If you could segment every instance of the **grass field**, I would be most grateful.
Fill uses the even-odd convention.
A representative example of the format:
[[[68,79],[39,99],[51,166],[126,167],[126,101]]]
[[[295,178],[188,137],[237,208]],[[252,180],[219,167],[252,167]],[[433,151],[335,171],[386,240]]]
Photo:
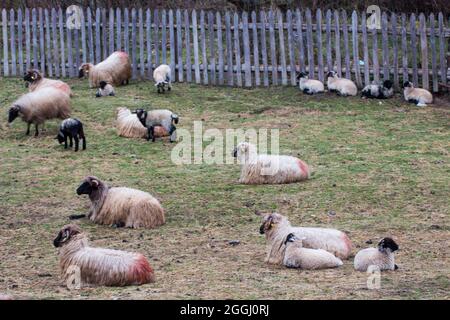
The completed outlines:
[[[20,298],[71,299],[196,299],[231,298],[244,299],[367,299],[419,299],[450,298],[449,212],[450,202],[450,110],[448,100],[431,107],[419,108],[403,102],[400,97],[380,103],[354,98],[340,98],[327,94],[316,97],[303,96],[296,88],[277,88],[248,90],[176,84],[171,94],[157,95],[152,83],[141,82],[118,88],[116,98],[95,99],[93,90],[87,89],[87,82],[70,81],[76,95],[73,99],[73,115],[84,121],[88,145],[87,150],[76,153],[65,149],[54,141],[58,121],[48,121],[44,133],[37,138],[25,136],[25,124],[18,119],[11,128],[6,128],[6,113],[12,101],[25,90],[22,80],[4,78],[0,83],[1,114],[0,129],[0,291]],[[84,176],[94,174],[114,186],[126,186],[148,191],[161,201],[166,210],[167,223],[158,229],[150,230],[116,229],[95,224],[85,219],[76,222],[89,234],[92,245],[145,253],[156,271],[157,282],[139,287],[113,288],[91,288],[69,291],[60,280],[57,252],[51,243],[61,227],[68,223],[70,214],[87,212],[90,200],[76,195],[75,190]],[[178,127],[192,130],[192,121],[202,119],[204,128],[280,128],[280,153],[298,156],[314,167],[315,175],[308,182],[286,185],[247,186],[238,184],[239,165],[174,165],[170,160],[172,145],[166,140],[154,143],[117,137],[114,126],[115,109],[120,106],[132,108],[143,106],[169,108],[181,115]],[[384,236],[394,236],[401,248],[397,255],[398,271],[382,273],[380,290],[368,290],[366,286],[367,274],[354,271],[352,258],[339,269],[316,271],[293,270],[264,264],[265,240],[259,233],[260,219],[253,214],[256,209],[264,211],[277,211],[288,216],[294,225],[333,227],[347,232],[354,243],[354,253],[361,248],[374,245]],[[240,240],[240,245],[230,246],[227,240]]]

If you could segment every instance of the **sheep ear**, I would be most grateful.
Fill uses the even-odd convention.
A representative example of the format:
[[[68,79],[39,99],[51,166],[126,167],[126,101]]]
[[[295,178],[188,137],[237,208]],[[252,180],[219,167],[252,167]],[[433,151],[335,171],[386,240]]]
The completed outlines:
[[[96,180],[92,180],[91,182],[91,186],[95,188],[97,188],[99,184],[100,183]]]

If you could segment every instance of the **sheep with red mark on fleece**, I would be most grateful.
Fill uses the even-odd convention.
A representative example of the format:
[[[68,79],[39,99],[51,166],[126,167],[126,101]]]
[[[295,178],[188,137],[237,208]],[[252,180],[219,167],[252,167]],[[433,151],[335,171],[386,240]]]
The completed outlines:
[[[60,80],[45,78],[39,71],[35,69],[30,69],[32,70],[28,70],[23,79],[26,83],[29,90],[31,92],[47,87],[53,87],[65,93],[70,96],[73,96],[70,86],[66,83]]]

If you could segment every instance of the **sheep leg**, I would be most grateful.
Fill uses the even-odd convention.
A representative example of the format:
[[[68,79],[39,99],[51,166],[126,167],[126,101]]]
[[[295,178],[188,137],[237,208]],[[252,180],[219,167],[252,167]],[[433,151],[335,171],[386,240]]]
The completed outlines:
[[[29,123],[28,122],[27,127],[26,135],[29,135],[30,133],[30,131],[31,123]]]
[[[171,91],[171,83],[168,83],[168,89],[166,90]]]
[[[80,132],[79,134],[81,139],[83,140],[82,145],[83,150],[87,149],[86,148],[86,139],[84,133],[83,127],[81,127]]]
[[[74,136],[75,144],[75,152],[77,152],[79,148],[79,140],[78,135],[76,135]]]
[[[170,136],[170,141],[171,143],[176,141],[176,128],[172,123],[169,128],[169,130],[165,129],[169,132]]]
[[[69,135],[70,143],[69,147],[70,146],[71,149],[73,146],[73,139],[72,135]]]
[[[38,128],[38,124],[36,122],[35,127],[35,136],[36,138],[39,134]]]
[[[148,132],[147,139],[148,142],[151,138],[153,143],[154,141],[155,143],[154,129],[154,128],[155,127],[151,126],[147,128]]]
[[[68,144],[67,140],[68,136],[65,134],[64,133],[64,137],[65,147],[63,148],[67,149],[68,148]]]

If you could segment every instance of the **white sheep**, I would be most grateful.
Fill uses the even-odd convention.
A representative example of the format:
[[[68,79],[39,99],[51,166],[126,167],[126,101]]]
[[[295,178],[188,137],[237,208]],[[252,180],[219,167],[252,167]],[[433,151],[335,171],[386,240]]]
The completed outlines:
[[[392,81],[388,80],[386,80],[380,85],[376,84],[372,84],[365,86],[361,92],[361,97],[366,98],[386,99],[392,97],[394,93],[393,90],[393,85]]]
[[[157,87],[158,91],[158,93],[164,93],[165,91],[165,87],[166,83],[168,85],[168,89],[166,90],[170,91],[171,89],[171,67],[165,64],[162,64],[156,68],[153,73],[153,77],[155,82],[155,86]]]
[[[116,51],[109,56],[108,58],[94,66],[92,63],[86,63],[82,64],[79,69],[79,79],[88,76],[90,88],[95,88],[100,86],[100,82],[104,81],[112,85],[119,86],[119,85],[128,84],[132,74],[131,64],[127,52]]]
[[[70,86],[66,83],[60,80],[45,78],[42,75],[38,70],[32,69],[33,70],[28,70],[23,79],[26,81],[27,86],[30,92],[35,91],[41,89],[45,87],[53,87],[62,91],[70,96],[73,96]]]
[[[359,251],[356,255],[354,261],[354,268],[358,271],[367,271],[370,266],[375,266],[379,271],[386,270],[395,270],[399,267],[395,264],[394,257],[394,252],[400,249],[393,239],[387,237],[380,240],[377,248],[367,248]]]
[[[97,91],[96,96],[96,97],[115,96],[115,91],[113,86],[104,81],[100,81],[100,86]]]
[[[169,110],[165,109],[158,109],[147,111],[143,109],[136,109],[135,113],[142,124],[146,127],[148,132],[147,136],[147,140],[151,139],[154,143],[157,136],[155,133],[155,128],[162,127],[170,136],[170,142],[176,142],[176,128],[174,124],[178,124],[179,119],[178,115]]]
[[[73,285],[70,281],[73,276],[79,275],[80,287],[88,285],[109,286],[116,286],[139,285],[154,282],[155,280],[154,272],[148,261],[142,254],[116,250],[90,247],[86,236],[77,225],[65,225],[59,232],[53,243],[59,250],[61,274],[64,280],[68,285]]]
[[[312,270],[319,269],[334,268],[343,265],[342,261],[329,252],[322,249],[312,249],[303,247],[302,242],[305,238],[298,239],[292,232],[287,237],[284,243],[286,247],[283,262],[284,265],[289,268],[296,268]]]
[[[305,248],[318,249],[322,249],[331,253],[341,259],[348,259],[351,253],[352,247],[352,243],[345,233],[335,229],[325,228],[303,227],[292,227],[288,219],[284,216],[278,213],[264,213],[256,212],[256,214],[263,217],[263,222],[260,228],[260,233],[265,235],[267,242],[267,251],[266,262],[270,264],[275,264],[282,265],[286,247],[284,243],[288,235],[292,233],[298,238],[306,238],[301,242]]]
[[[148,132],[147,128],[141,123],[136,114],[131,112],[128,108],[120,107],[117,110],[117,120],[116,122],[117,132],[119,136],[130,138],[147,138]],[[154,129],[154,136],[158,138],[159,137],[163,137],[169,135],[167,131],[161,126],[155,126]]]
[[[146,192],[134,189],[122,187],[109,187],[99,179],[93,176],[88,176],[83,181],[76,191],[78,195],[85,194],[89,195],[91,202],[91,207],[88,215],[89,219],[96,223],[110,225],[118,227],[141,228],[152,229],[165,223],[165,217],[164,210],[158,200]]]
[[[311,95],[324,92],[324,86],[322,82],[318,80],[310,79],[309,80],[308,73],[302,72],[300,72],[297,77],[297,79],[299,82],[299,87],[303,92],[303,93]]]
[[[415,88],[412,82],[408,81],[407,81],[403,83],[404,93],[404,99],[409,102],[416,104],[419,107],[424,107],[433,102],[433,96],[428,90],[420,88]]]
[[[289,156],[277,155],[257,154],[256,146],[250,143],[244,142],[240,142],[233,152],[233,156],[236,157],[241,165],[241,172],[239,182],[245,184],[276,184],[291,183],[305,180],[310,178],[310,169],[305,162],[295,157]]]
[[[327,86],[329,91],[332,92],[337,92],[338,95],[345,96],[356,96],[357,92],[357,88],[354,82],[348,79],[338,77],[336,72],[334,71],[330,71],[327,75]]]

